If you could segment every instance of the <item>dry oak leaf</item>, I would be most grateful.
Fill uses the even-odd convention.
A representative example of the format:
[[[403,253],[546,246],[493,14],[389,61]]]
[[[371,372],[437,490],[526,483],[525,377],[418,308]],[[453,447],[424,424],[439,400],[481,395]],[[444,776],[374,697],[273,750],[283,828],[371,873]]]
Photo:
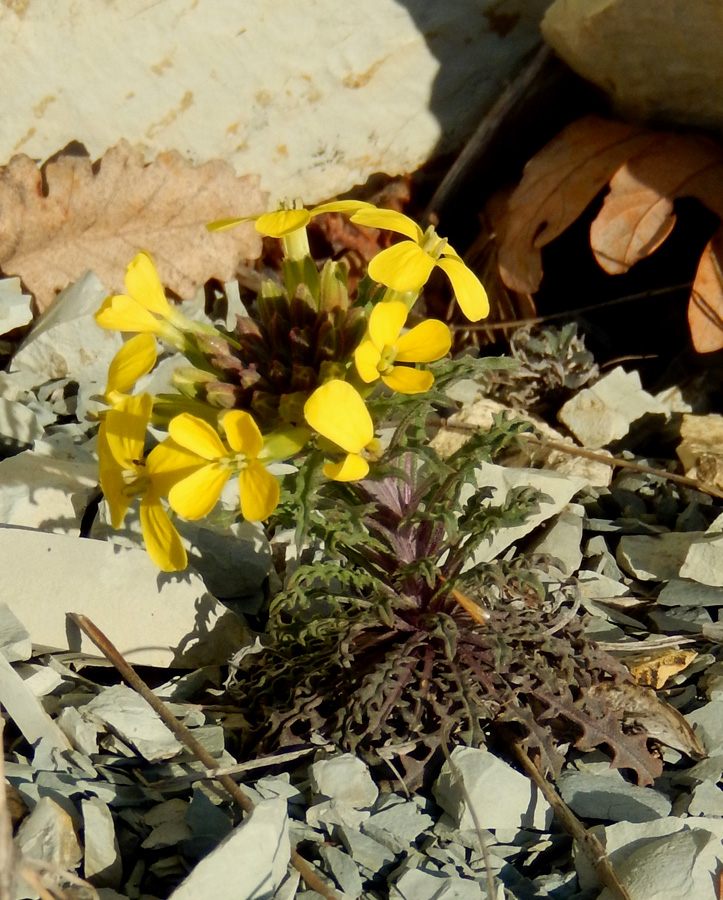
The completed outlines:
[[[109,292],[123,292],[125,268],[138,251],[147,250],[153,257],[163,283],[182,298],[191,298],[208,279],[231,280],[241,259],[256,259],[261,253],[261,239],[250,224],[217,235],[207,232],[205,223],[221,218],[264,213],[266,195],[258,189],[259,176],[237,176],[230,165],[217,159],[195,167],[175,151],[163,153],[151,164],[144,164],[142,153],[123,140],[93,166],[87,157],[62,156],[41,169],[26,155],[15,156],[0,172],[0,267],[5,275],[17,275],[34,295],[40,313],[52,303],[57,292],[76,280],[88,269],[94,271]]]
[[[542,279],[541,249],[570,225],[608,181],[610,188],[590,229],[590,245],[600,266],[610,274],[621,274],[661,246],[675,225],[674,200],[693,196],[723,220],[723,147],[704,136],[647,131],[639,127],[590,116],[572,123],[528,163],[521,181],[509,200],[506,223],[501,233],[500,270],[504,282],[513,289],[535,291]],[[700,353],[723,349],[723,231],[720,227],[702,253],[689,300],[688,320],[694,347]]]
[[[542,279],[541,249],[568,228],[581,214],[626,160],[659,140],[658,136],[641,127],[624,123],[604,120],[594,116],[588,116],[572,123],[548,144],[526,164],[522,179],[509,200],[506,221],[500,237],[499,266],[504,283],[511,289],[523,293],[536,291]]]

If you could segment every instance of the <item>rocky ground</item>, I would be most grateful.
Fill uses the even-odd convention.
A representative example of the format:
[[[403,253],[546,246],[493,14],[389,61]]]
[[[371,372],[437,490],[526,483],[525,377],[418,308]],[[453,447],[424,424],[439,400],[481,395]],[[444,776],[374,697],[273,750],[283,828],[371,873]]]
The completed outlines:
[[[97,491],[94,413],[119,336],[98,329],[91,318],[106,292],[90,274],[63,293],[0,375],[0,551],[4,564],[0,617],[0,702],[4,710],[7,805],[23,867],[15,898],[35,898],[59,879],[68,897],[108,900],[316,898],[290,863],[292,846],[316,869],[326,896],[411,900],[473,900],[489,896],[490,875],[498,899],[611,900],[624,896],[614,885],[602,886],[585,839],[573,838],[531,780],[495,751],[459,746],[441,767],[429,792],[382,791],[365,763],[318,740],[259,759],[239,758],[235,751],[245,720],[223,691],[231,659],[258,646],[243,619],[259,623],[275,551],[259,526],[214,524],[183,526],[193,569],[178,576],[160,575],[142,549],[137,521],[112,533]],[[499,530],[479,552],[479,559],[509,558],[520,552],[545,561],[545,587],[551,597],[561,591],[574,616],[586,616],[587,635],[626,663],[639,683],[651,686],[673,711],[662,716],[655,706],[630,715],[658,746],[664,769],[651,786],[638,786],[602,752],[570,750],[557,787],[564,802],[600,840],[631,900],[719,897],[723,849],[723,508],[714,476],[705,486],[694,479],[716,469],[715,416],[699,417],[676,390],[655,396],[643,390],[635,370],[617,367],[601,378],[588,359],[587,374],[550,417],[561,432],[541,424],[555,449],[507,460],[505,465],[480,464],[480,477],[495,488],[496,500],[521,483],[545,494],[535,515],[519,526]],[[123,683],[69,612],[91,619],[151,686],[156,697],[256,806],[245,818],[179,734],[171,733],[148,702]],[[464,381],[450,397],[463,407],[433,439],[443,453],[470,427],[485,426],[523,384],[491,387]],[[643,454],[640,434],[666,433],[682,420],[688,437],[681,455],[692,480],[669,478],[682,470],[672,456]],[[0,284],[6,314],[22,317],[23,297],[12,280]],[[169,358],[140,387],[157,393],[174,362]],[[632,467],[611,466],[609,446]]]

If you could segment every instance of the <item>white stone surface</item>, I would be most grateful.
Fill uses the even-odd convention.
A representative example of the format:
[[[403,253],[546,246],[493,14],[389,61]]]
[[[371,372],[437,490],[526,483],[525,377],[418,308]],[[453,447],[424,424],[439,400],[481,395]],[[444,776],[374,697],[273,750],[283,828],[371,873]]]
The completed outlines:
[[[531,551],[538,554],[548,554],[560,561],[562,570],[565,574],[570,575],[578,570],[582,561],[582,554],[581,545],[583,533],[583,524],[584,508],[579,504],[568,504],[549,525],[545,528],[541,537],[532,544]]]
[[[5,443],[10,442],[18,444],[31,444],[43,436],[43,429],[34,411],[27,406],[19,402],[0,399],[0,441]]]
[[[111,812],[107,804],[95,797],[81,800],[84,828],[84,877],[96,886],[120,887],[123,867]]]
[[[506,548],[561,511],[577,492],[587,485],[586,479],[575,476],[565,476],[553,471],[503,467],[488,463],[481,463],[476,470],[476,479],[479,487],[493,487],[494,491],[491,500],[482,502],[491,505],[500,505],[512,488],[526,486],[537,490],[548,497],[539,503],[539,512],[531,514],[521,525],[498,528],[482,542],[466,567],[497,558]],[[464,503],[473,493],[472,485],[464,485],[460,493],[460,502]]]
[[[548,829],[552,820],[552,809],[530,779],[487,750],[467,747],[456,747],[450,756],[458,771],[482,829],[519,828]],[[434,797],[443,810],[452,816],[460,830],[475,828],[475,823],[459,782],[446,760],[433,789]]]
[[[150,705],[138,693],[121,683],[107,688],[82,708],[81,715],[91,720],[100,721],[111,732],[133,747],[142,756],[149,761],[157,761],[170,758],[181,752],[183,746],[164,723]]]
[[[362,760],[351,754],[342,754],[331,758],[314,762],[309,769],[309,782],[315,797],[344,803],[354,808],[361,809],[372,806],[378,796],[378,788],[372,779],[367,766]]]
[[[585,447],[595,450],[603,447],[627,434],[631,424],[647,413],[666,414],[666,410],[662,403],[642,389],[639,374],[635,372],[626,373],[622,367],[617,367],[591,387],[580,391],[563,405],[558,414],[559,421],[566,425]]]
[[[690,819],[674,816],[643,823],[620,822],[607,827],[596,826],[591,830],[599,837],[615,871],[636,851],[650,845],[655,849],[659,839],[681,832],[690,833],[690,828],[710,834],[715,839],[708,845],[712,851],[711,855],[706,854],[701,863],[715,869],[715,848],[720,855],[723,836],[723,819],[712,817],[701,817]],[[582,890],[588,890],[600,884],[588,856],[575,844],[575,865]],[[700,893],[688,892],[649,895],[644,888],[640,893],[641,900],[671,900],[675,897],[697,899],[709,896],[705,890]],[[708,887],[712,881],[708,872]]]
[[[19,277],[0,279],[0,334],[5,334],[32,321],[33,315],[31,307],[32,299],[30,295],[23,294]]]
[[[606,91],[628,114],[696,125],[723,131],[723,56],[720,51],[723,31],[723,14],[718,0],[658,0],[654,4],[647,0],[557,0],[549,9],[542,23],[543,34],[557,52],[574,70]]]
[[[50,308],[36,323],[11,360],[10,371],[34,372],[38,375],[37,386],[49,380],[69,377],[85,381],[98,381],[105,385],[109,363],[123,343],[120,333],[99,328],[93,318],[108,293],[99,280],[92,272],[88,272],[59,294]],[[4,14],[0,10],[0,26]]]
[[[57,0],[50,6],[42,0],[21,0],[0,5],[0,79],[13,87],[1,99],[0,164],[19,152],[43,160],[74,140],[84,143],[94,160],[122,137],[142,148],[149,160],[163,150],[176,149],[198,162],[220,157],[232,163],[239,174],[259,173],[273,200],[300,195],[309,203],[331,196],[379,171],[397,174],[417,169],[439,144],[446,150],[458,148],[538,38],[538,23],[550,0],[459,0],[453,4],[427,0],[375,0],[342,4],[329,0],[301,4],[292,0],[217,0],[148,2],[144,0]]]
[[[652,788],[633,785],[614,775],[589,774],[584,772],[569,771],[563,773],[556,781],[563,799],[577,815],[584,819],[638,822],[650,821],[668,816],[671,810],[671,804],[667,797]]]
[[[194,869],[170,896],[169,900],[199,900],[206,897],[215,900],[265,900],[272,897],[286,874],[290,856],[290,844],[288,832],[287,805],[284,799],[261,801],[247,818],[238,826],[207,856],[198,863]]]
[[[667,581],[680,576],[699,580],[694,571],[683,572],[683,564],[690,556],[693,546],[706,546],[717,540],[721,543],[723,551],[723,539],[708,536],[700,532],[670,532],[657,535],[623,535],[620,540],[616,554],[617,563],[629,574],[642,580]],[[723,563],[723,552],[720,553]]]
[[[159,572],[144,550],[118,548],[104,542],[0,526],[0,559],[21,560],[23,565],[3,567],[3,600],[29,632],[33,644],[62,650],[75,649],[97,657],[100,651],[65,618],[68,611],[84,614],[108,636],[129,662],[157,666],[177,665],[192,668],[213,663],[225,663],[244,642],[245,633],[241,621],[207,593],[199,576],[189,571],[174,576]]]
[[[39,440],[33,450],[28,450],[0,461],[0,524],[31,528],[45,531],[78,535],[83,512],[91,498],[98,490],[98,475],[97,462],[80,447],[73,459],[51,455],[49,446]]]
[[[60,870],[73,870],[82,858],[82,852],[69,814],[53,800],[48,797],[42,797],[29,816],[19,827],[15,841],[20,852],[29,858],[40,860],[56,865]],[[35,900],[39,895],[20,878],[15,894],[16,900]]]
[[[680,577],[693,580],[701,584],[719,587],[723,586],[723,536],[709,532],[698,541],[692,544],[679,571]]]

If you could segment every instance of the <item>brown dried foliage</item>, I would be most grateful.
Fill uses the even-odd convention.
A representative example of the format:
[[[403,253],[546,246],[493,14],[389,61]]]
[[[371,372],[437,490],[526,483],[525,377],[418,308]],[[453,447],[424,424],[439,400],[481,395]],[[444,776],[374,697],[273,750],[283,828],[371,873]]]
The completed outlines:
[[[657,132],[638,126],[589,116],[572,123],[527,163],[521,182],[510,197],[501,234],[499,265],[504,283],[514,291],[535,292],[543,278],[541,249],[568,228],[606,185],[609,189],[590,231],[590,243],[597,262],[609,274],[621,274],[659,248],[675,226],[674,201],[683,198],[694,197],[723,220],[723,147],[705,136]],[[723,349],[723,225],[719,227],[703,251],[690,295],[688,319],[694,346],[700,353]]]
[[[94,165],[88,157],[62,156],[40,168],[26,155],[15,156],[0,172],[0,267],[5,275],[17,275],[34,295],[40,312],[49,306],[58,292],[91,268],[110,292],[122,291],[126,265],[140,249],[152,254],[163,283],[182,298],[190,298],[208,279],[231,280],[241,260],[259,257],[262,242],[250,224],[219,235],[206,232],[206,222],[225,217],[256,214],[265,211],[265,196],[258,188],[258,176],[237,176],[231,166],[217,159],[196,167],[175,152],[162,153],[155,161],[145,166],[141,152],[122,141]]]

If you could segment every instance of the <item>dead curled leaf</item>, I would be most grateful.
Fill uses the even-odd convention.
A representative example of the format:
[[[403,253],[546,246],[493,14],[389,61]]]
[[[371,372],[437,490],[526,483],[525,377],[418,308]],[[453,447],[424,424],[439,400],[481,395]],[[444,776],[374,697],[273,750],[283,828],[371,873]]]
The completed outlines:
[[[667,746],[680,751],[693,758],[701,758],[707,755],[686,719],[673,707],[659,699],[653,689],[631,682],[625,682],[617,684],[613,682],[602,682],[589,688],[589,692],[603,703],[606,709],[617,714],[627,726],[642,730],[646,736],[654,739]]]
[[[659,248],[675,226],[674,200],[693,196],[723,220],[723,147],[707,137],[651,131],[642,127],[589,116],[572,123],[527,163],[522,180],[510,198],[499,251],[500,273],[506,285],[514,290],[535,292],[542,278],[541,249],[571,225],[607,183],[609,190],[590,230],[590,245],[600,266],[609,274],[621,274]],[[691,294],[688,315],[694,346],[701,353],[723,348],[723,231],[719,228],[702,255]]]
[[[210,234],[205,227],[207,222],[224,217],[257,214],[265,211],[265,194],[259,190],[257,176],[238,177],[230,165],[217,159],[195,167],[175,151],[161,154],[155,161],[145,166],[141,151],[122,141],[93,166],[88,158],[63,155],[40,170],[33,160],[21,154],[0,170],[0,267],[5,275],[18,275],[35,297],[40,312],[52,303],[56,292],[76,280],[91,268],[110,292],[122,291],[126,265],[141,248],[152,254],[164,285],[183,298],[190,298],[207,279],[231,280],[240,261],[259,257],[262,242],[251,224],[220,234]]]

